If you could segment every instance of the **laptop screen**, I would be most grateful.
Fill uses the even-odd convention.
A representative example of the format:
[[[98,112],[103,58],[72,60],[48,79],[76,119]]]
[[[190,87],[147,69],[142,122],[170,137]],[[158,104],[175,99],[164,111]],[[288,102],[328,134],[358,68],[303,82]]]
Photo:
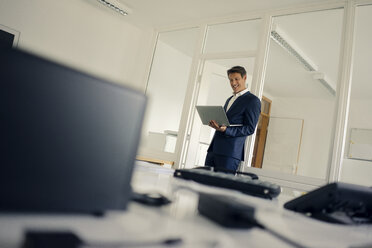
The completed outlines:
[[[130,196],[130,182],[141,131],[146,102],[146,98],[143,94],[120,85],[110,83],[106,81],[21,51],[9,49],[2,51],[0,62],[0,211],[45,212],[101,212],[111,209],[125,209]]]

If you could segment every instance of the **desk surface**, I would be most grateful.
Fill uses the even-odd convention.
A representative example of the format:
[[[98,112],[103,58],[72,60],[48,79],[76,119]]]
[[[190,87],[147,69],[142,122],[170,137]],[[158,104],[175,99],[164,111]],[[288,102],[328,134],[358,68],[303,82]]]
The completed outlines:
[[[22,241],[24,229],[51,230],[72,230],[83,239],[92,243],[103,243],[122,242],[133,245],[124,247],[165,247],[159,244],[162,240],[173,238],[181,238],[183,242],[176,247],[273,247],[279,248],[290,246],[267,232],[257,228],[247,229],[228,229],[221,227],[199,215],[197,211],[198,196],[197,192],[208,192],[235,196],[247,203],[256,207],[258,220],[265,225],[282,234],[300,243],[305,247],[362,247],[367,244],[372,244],[372,225],[367,226],[353,226],[333,225],[314,220],[295,213],[290,212],[282,208],[282,203],[280,199],[271,201],[245,195],[238,192],[210,187],[172,177],[172,170],[142,162],[138,162],[133,176],[132,185],[137,192],[160,192],[172,199],[172,204],[160,208],[148,207],[135,203],[130,203],[126,212],[109,212],[103,217],[98,217],[75,215],[0,215],[0,248],[7,248],[19,247]]]

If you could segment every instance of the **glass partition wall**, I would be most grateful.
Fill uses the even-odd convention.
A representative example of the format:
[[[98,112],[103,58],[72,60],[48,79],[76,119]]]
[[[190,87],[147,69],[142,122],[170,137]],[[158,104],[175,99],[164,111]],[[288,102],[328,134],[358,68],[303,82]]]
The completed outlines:
[[[372,43],[372,29],[369,27],[372,22],[372,5],[357,6],[355,11],[354,46],[354,51],[352,67],[352,74],[348,122],[344,147],[345,147],[343,156],[341,172],[341,181],[369,186],[372,186],[372,95],[372,75],[370,69],[372,62],[372,49],[370,48]]]
[[[270,180],[284,186],[307,190],[326,183],[330,180],[338,180],[369,185],[372,181],[366,175],[372,173],[369,156],[372,139],[370,90],[368,67],[371,56],[369,47],[372,35],[368,26],[372,10],[371,6],[357,6],[358,0],[308,7],[302,7],[270,12],[250,18],[244,18],[211,24],[205,23],[198,27],[159,33],[146,92],[150,100],[145,126],[143,146],[147,147],[147,151],[158,151],[161,156],[175,160],[175,168],[187,168],[204,165],[206,151],[213,136],[213,130],[207,126],[203,126],[195,110],[195,105],[223,105],[232,92],[225,71],[235,65],[246,66],[248,74],[247,87],[261,99],[262,106],[260,119],[256,132],[246,143],[246,159],[240,169],[256,173],[265,180]],[[355,23],[355,39],[349,39],[353,32],[354,19]],[[351,95],[348,92],[352,70]],[[350,109],[347,107],[350,95]],[[355,19],[353,14],[356,7]]]
[[[143,132],[139,154],[147,158],[160,160],[170,162],[174,162],[177,156],[176,151],[179,129],[186,91],[188,85],[190,72],[193,58],[199,34],[199,28],[189,28],[185,29],[159,33],[153,57],[151,69],[146,90],[146,94],[148,97],[148,105],[145,118]]]
[[[282,174],[289,174],[321,179],[326,179],[330,164],[336,113],[337,101],[336,95],[338,87],[338,70],[340,54],[342,28],[344,9],[332,9],[305,13],[277,16],[273,18],[271,31],[265,80],[262,94],[270,100],[270,115],[266,124],[267,129],[262,161],[261,165],[252,163],[252,166]]]

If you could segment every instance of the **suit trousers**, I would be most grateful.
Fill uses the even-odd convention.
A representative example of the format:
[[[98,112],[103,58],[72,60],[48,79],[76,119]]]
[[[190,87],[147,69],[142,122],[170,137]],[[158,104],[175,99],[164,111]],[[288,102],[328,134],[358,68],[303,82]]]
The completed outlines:
[[[236,171],[238,170],[241,160],[235,158],[219,155],[215,154],[212,152],[208,152],[206,158],[205,162],[205,166],[208,166],[213,167],[217,169],[222,169]]]

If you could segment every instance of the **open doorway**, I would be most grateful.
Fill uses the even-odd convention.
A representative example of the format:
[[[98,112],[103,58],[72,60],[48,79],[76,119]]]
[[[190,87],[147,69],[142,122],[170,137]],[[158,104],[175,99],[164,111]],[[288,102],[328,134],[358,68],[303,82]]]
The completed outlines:
[[[232,58],[226,59],[204,60],[202,73],[200,78],[198,95],[195,105],[215,105],[224,106],[226,99],[232,95],[232,90],[227,75],[227,70],[234,66],[239,65],[245,67],[247,71],[246,87],[250,90],[254,65],[255,57],[249,57],[247,58]],[[185,168],[191,168],[197,166],[204,166],[204,163],[208,148],[214,134],[214,129],[201,123],[200,117],[196,114],[194,114],[191,134],[190,137],[190,144],[188,148],[187,156],[185,164]]]
[[[253,154],[252,156],[252,160],[251,167],[262,168],[263,159],[266,142],[268,129],[269,125],[270,116],[271,108],[272,101],[268,98],[264,96],[262,96],[261,103],[261,111],[256,131],[256,136]]]

